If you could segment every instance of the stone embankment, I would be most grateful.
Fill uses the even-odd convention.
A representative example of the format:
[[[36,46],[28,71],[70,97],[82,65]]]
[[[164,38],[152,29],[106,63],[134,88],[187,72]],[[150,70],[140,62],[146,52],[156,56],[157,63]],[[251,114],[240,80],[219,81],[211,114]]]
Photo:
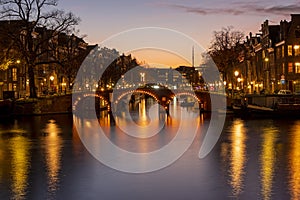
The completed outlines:
[[[52,114],[56,114],[71,113],[72,111],[72,97],[71,93],[66,95],[45,97],[33,99],[26,99],[14,101],[13,104],[12,114],[16,116],[23,115],[35,115]]]

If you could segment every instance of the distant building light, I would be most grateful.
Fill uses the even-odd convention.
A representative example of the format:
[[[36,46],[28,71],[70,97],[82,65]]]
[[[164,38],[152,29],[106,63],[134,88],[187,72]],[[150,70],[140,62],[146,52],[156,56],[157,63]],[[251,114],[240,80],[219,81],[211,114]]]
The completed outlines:
[[[154,85],[153,88],[155,89],[159,89],[159,86],[158,85]]]
[[[294,48],[295,49],[299,49],[300,47],[299,45],[295,45]]]

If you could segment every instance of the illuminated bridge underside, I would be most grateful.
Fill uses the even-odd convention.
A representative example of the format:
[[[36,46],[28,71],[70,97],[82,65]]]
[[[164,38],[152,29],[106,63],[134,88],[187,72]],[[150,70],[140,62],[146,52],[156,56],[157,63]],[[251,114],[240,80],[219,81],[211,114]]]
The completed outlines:
[[[99,91],[95,93],[78,93],[74,94],[73,101],[73,110],[75,110],[80,101],[86,98],[90,98],[92,97],[96,98],[95,101],[96,104],[100,103],[100,100],[102,100],[109,110],[112,103],[116,104],[123,98],[127,96],[139,93],[142,94],[148,95],[154,98],[157,102],[163,106],[168,106],[175,96],[178,97],[184,96],[188,96],[192,97],[200,104],[202,109],[206,111],[211,111],[211,95],[215,96],[220,97],[220,101],[227,101],[223,94],[210,93],[205,91],[201,91],[195,92],[175,90],[173,93],[171,90],[165,88],[159,89],[146,89],[142,88],[142,89],[139,88],[135,90],[129,89],[125,90],[107,91],[105,92]],[[112,96],[112,98],[109,97]]]

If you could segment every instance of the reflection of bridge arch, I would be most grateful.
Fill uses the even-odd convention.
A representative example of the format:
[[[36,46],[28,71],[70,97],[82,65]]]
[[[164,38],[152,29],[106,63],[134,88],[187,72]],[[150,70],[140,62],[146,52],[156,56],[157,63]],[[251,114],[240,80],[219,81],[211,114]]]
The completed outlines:
[[[103,101],[106,106],[107,106],[108,110],[110,110],[110,106],[109,102],[106,97],[96,93],[85,93],[83,94],[77,94],[77,96],[73,102],[73,106],[72,107],[73,111],[76,111],[78,104],[83,101],[83,99],[92,97],[95,98],[96,98]],[[95,102],[95,105],[97,105],[97,102]],[[100,109],[100,105],[99,103],[99,107]]]

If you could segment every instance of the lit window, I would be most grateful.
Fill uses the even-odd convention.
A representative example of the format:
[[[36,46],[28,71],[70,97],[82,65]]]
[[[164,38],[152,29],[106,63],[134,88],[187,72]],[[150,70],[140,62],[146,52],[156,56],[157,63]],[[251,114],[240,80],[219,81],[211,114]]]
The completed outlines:
[[[285,49],[283,45],[282,47],[282,57],[284,57],[284,49]]]
[[[296,45],[294,46],[295,56],[299,56],[300,54],[300,46],[298,45]]]
[[[282,63],[282,73],[285,74],[285,63]]]
[[[288,73],[293,73],[293,63],[288,63]]]
[[[17,68],[12,68],[12,77],[13,81],[17,81]]]
[[[13,91],[17,91],[17,85],[15,84],[13,84]]]
[[[300,63],[295,63],[295,73],[300,73]]]
[[[288,56],[292,56],[292,45],[288,45]]]

